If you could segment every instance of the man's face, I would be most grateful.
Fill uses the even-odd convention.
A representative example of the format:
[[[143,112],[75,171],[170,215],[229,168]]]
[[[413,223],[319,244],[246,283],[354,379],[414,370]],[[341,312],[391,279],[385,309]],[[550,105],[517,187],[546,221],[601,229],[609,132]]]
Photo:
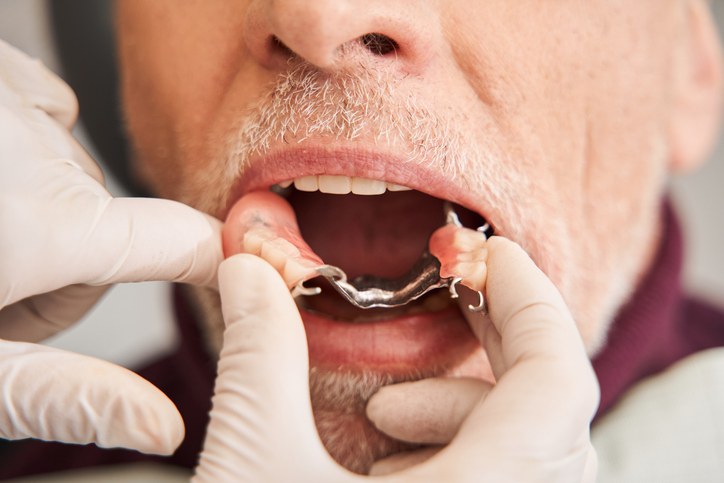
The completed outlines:
[[[136,150],[136,171],[158,196],[177,199],[223,219],[234,202],[246,192],[305,176],[332,175],[371,179],[408,187],[415,191],[372,196],[292,193],[290,197],[306,240],[324,260],[353,274],[401,275],[416,261],[431,231],[443,222],[440,199],[448,199],[484,217],[498,233],[519,243],[561,290],[591,355],[602,345],[608,324],[651,261],[657,237],[659,205],[669,158],[668,122],[672,101],[674,60],[684,12],[682,0],[430,1],[321,2],[212,0],[192,2],[124,0],[119,4],[119,41],[126,122]],[[389,381],[442,374],[490,376],[485,356],[458,314],[432,299],[412,313],[376,314],[377,323],[334,302],[316,307],[318,316],[304,315],[311,352],[313,403],[320,433],[332,455],[353,470],[363,472],[373,459],[405,447],[378,435],[363,419],[364,399],[380,385]]]

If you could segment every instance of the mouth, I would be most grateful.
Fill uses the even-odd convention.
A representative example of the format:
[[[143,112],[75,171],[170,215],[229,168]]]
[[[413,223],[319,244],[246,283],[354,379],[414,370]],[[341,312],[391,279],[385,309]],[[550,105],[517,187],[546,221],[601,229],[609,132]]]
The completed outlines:
[[[224,234],[224,250],[227,257],[236,253],[253,252],[238,233],[248,231],[249,219],[264,219],[265,229],[275,224],[284,228],[276,233],[286,248],[273,254],[259,250],[259,254],[277,267],[290,287],[301,279],[309,281],[304,285],[321,287],[321,295],[296,297],[307,335],[311,366],[356,372],[373,371],[397,375],[444,371],[457,366],[480,347],[458,307],[450,298],[447,289],[434,291],[402,307],[365,309],[355,307],[338,295],[323,278],[314,276],[313,269],[323,263],[339,267],[351,278],[366,274],[395,279],[407,273],[424,251],[433,232],[445,224],[444,201],[460,202],[465,199],[465,191],[456,187],[455,182],[416,166],[395,163],[390,157],[367,152],[335,151],[323,149],[282,152],[252,165],[258,168],[247,171],[230,204]],[[481,215],[458,204],[457,211],[464,226],[477,227],[486,221]],[[246,202],[245,193],[267,191],[263,202]],[[259,213],[265,210],[280,212],[289,209],[290,214],[279,215],[273,223]],[[269,189],[280,197],[273,201]],[[295,218],[281,224],[277,220]]]

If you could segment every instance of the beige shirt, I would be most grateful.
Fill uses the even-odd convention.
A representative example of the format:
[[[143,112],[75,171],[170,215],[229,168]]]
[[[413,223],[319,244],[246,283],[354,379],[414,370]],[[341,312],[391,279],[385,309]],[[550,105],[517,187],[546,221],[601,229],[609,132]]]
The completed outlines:
[[[684,483],[724,482],[724,347],[697,353],[680,361],[664,372],[640,382],[629,391],[616,406],[593,427],[591,437],[599,459],[598,483],[644,483],[648,482],[665,483]]]

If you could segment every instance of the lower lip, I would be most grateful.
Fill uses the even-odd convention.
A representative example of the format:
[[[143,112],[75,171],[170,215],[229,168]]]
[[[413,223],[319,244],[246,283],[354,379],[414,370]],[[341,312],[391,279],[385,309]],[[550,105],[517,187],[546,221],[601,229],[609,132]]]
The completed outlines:
[[[480,346],[458,309],[452,308],[441,312],[409,315],[394,320],[356,324],[334,321],[302,310],[301,314],[307,334],[311,366],[337,370],[384,372],[393,375],[404,375],[414,371],[437,370],[457,365]]]

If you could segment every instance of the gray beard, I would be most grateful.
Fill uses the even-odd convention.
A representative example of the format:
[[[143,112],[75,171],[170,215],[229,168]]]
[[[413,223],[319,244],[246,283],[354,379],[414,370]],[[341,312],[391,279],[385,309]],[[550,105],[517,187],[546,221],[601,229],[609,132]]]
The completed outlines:
[[[311,366],[309,375],[311,403],[315,422],[320,438],[331,457],[346,469],[359,474],[367,474],[375,461],[395,453],[421,447],[393,439],[378,431],[366,417],[365,409],[369,398],[385,385],[436,376],[445,372],[446,368],[440,367],[429,373],[418,372],[394,377],[388,374],[373,372],[354,373],[325,370]],[[222,316],[219,294],[210,288],[184,285],[183,288],[204,338],[205,348],[214,359],[218,359],[223,343],[224,322]]]

